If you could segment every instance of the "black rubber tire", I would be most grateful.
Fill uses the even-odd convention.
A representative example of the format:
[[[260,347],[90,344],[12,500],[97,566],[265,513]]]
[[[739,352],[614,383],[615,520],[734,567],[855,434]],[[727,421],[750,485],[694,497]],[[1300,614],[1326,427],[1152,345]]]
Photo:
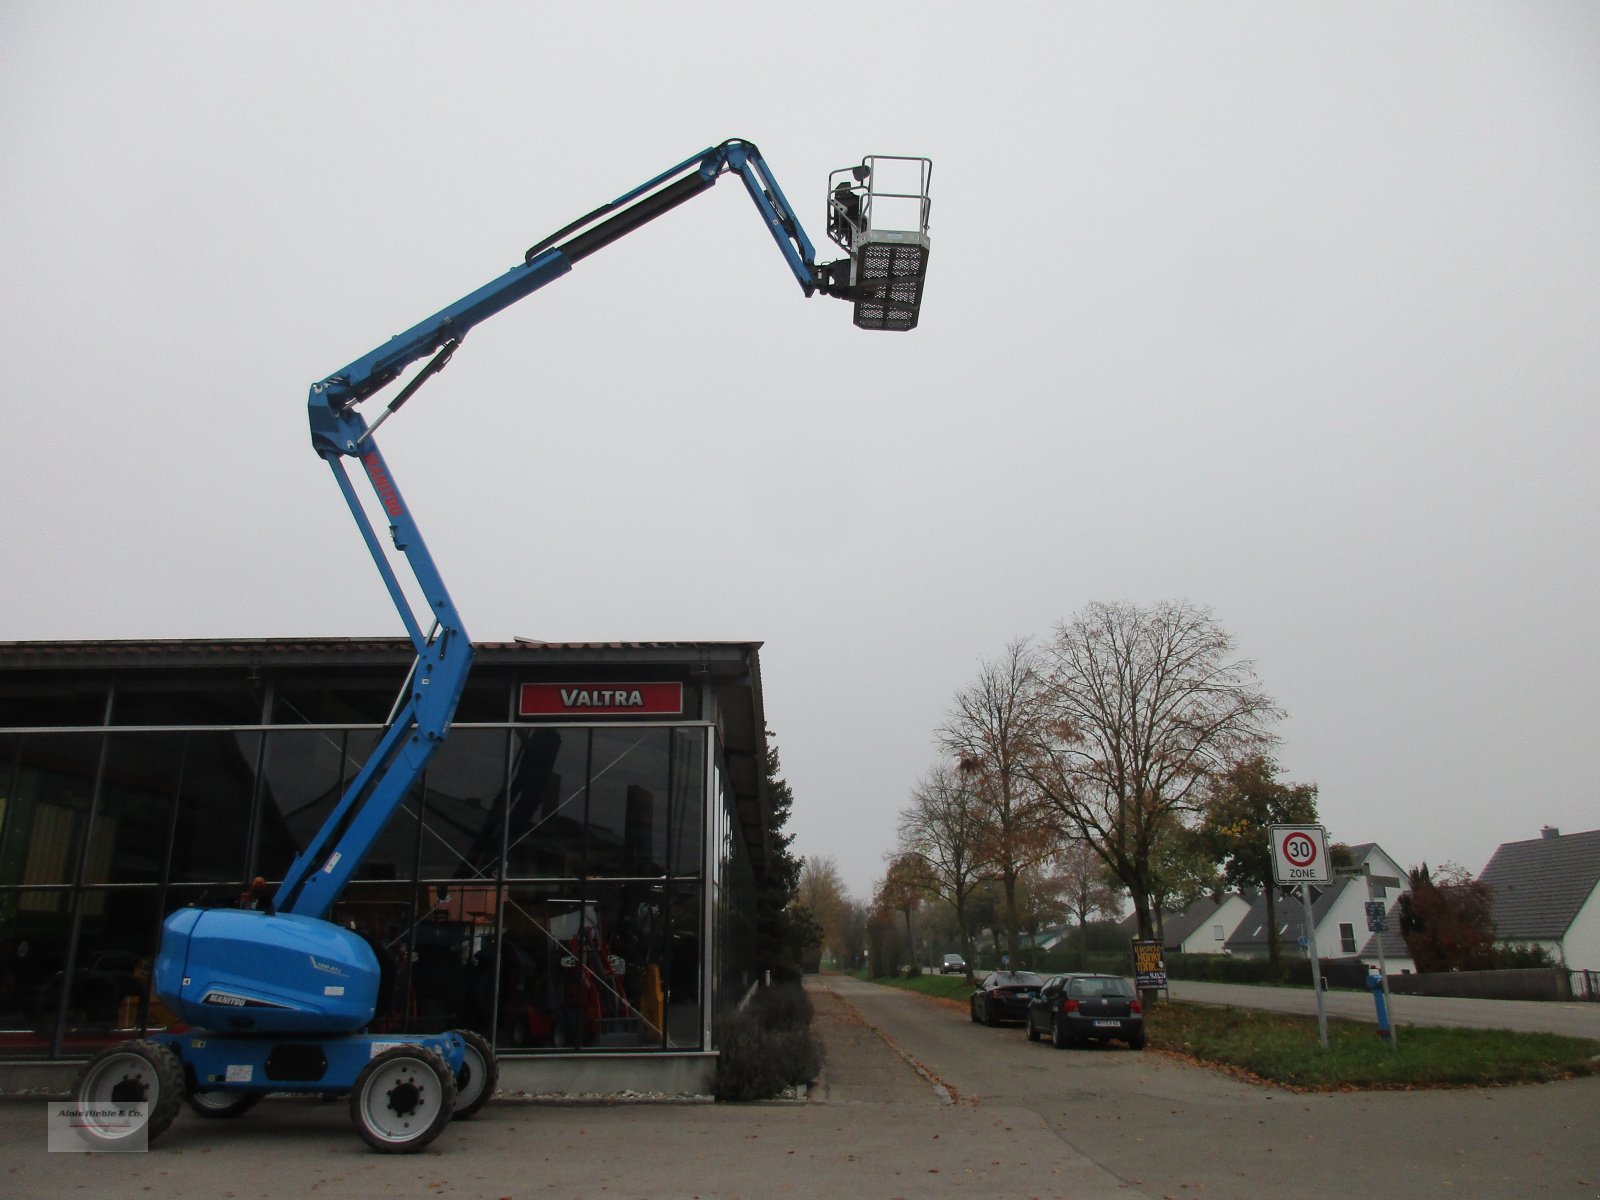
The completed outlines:
[[[433,1140],[451,1120],[455,1105],[455,1080],[440,1054],[423,1046],[408,1044],[390,1048],[369,1061],[357,1078],[348,1100],[351,1116],[361,1136],[372,1149],[385,1153],[409,1153],[419,1151]]]
[[[969,1001],[969,1012],[971,1023],[978,1023],[979,1021],[975,998]]]
[[[998,1020],[992,1013],[989,1003],[985,1000],[983,1015],[983,1022],[986,1026],[993,1027],[998,1026]]]
[[[183,1068],[176,1055],[164,1045],[141,1039],[127,1041],[100,1051],[85,1064],[72,1090],[75,1103],[85,1109],[99,1104],[144,1102],[149,1105],[144,1129],[147,1143],[153,1143],[175,1121],[186,1086]],[[88,1142],[111,1148],[138,1131],[104,1129],[90,1123],[81,1131]]]
[[[1051,1034],[1052,1045],[1057,1049],[1066,1049],[1071,1043],[1071,1038],[1064,1033],[1058,1020],[1052,1019]]]
[[[1029,1041],[1038,1042],[1042,1036],[1035,1027],[1030,1013],[1026,1020],[1026,1030]]]
[[[1131,1050],[1140,1051],[1145,1048],[1147,1039],[1145,1033],[1141,1033],[1128,1040],[1128,1045]]]
[[[466,1052],[462,1068],[455,1076],[456,1100],[451,1119],[466,1119],[478,1112],[494,1095],[498,1077],[498,1067],[494,1050],[485,1038],[473,1031],[462,1029],[453,1031],[466,1042]]]
[[[190,1109],[200,1117],[208,1119],[232,1119],[243,1115],[255,1107],[263,1097],[262,1093],[191,1088],[186,1091],[184,1099]]]

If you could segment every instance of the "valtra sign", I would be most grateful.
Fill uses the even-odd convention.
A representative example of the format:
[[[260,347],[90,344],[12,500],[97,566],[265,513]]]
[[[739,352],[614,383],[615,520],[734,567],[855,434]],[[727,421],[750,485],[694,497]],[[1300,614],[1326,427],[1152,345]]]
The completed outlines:
[[[586,717],[616,715],[676,716],[683,712],[682,683],[585,683],[524,684],[520,688],[518,714],[523,717]]]

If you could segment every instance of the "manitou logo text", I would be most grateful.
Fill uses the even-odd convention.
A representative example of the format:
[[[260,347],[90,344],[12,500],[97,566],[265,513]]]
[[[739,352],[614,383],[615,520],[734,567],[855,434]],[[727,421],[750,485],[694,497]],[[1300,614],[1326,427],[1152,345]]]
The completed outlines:
[[[386,514],[392,517],[403,515],[404,510],[396,489],[386,472],[375,451],[367,455],[361,459]]]

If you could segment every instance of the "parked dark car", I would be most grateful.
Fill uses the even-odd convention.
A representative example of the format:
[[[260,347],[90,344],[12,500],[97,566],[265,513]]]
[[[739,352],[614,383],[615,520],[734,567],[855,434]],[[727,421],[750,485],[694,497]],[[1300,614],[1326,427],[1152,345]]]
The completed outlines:
[[[943,956],[941,967],[941,974],[966,974],[967,965],[963,957],[955,952]]]
[[[1094,974],[1065,974],[1050,978],[1030,1001],[1025,1017],[1028,1038],[1035,1041],[1047,1033],[1057,1048],[1087,1041],[1122,1040],[1135,1050],[1142,1050],[1146,1043],[1142,1008],[1132,984],[1119,976]]]
[[[993,1026],[1002,1021],[1022,1021],[1026,1019],[1029,1005],[1044,984],[1043,978],[1033,972],[1017,971],[998,971],[990,974],[980,983],[970,999],[971,1020]]]

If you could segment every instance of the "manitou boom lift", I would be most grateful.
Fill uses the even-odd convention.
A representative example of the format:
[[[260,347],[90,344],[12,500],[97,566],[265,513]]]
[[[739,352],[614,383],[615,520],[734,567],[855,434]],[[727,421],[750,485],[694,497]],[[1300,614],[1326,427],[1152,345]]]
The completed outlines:
[[[270,1091],[350,1096],[351,1116],[365,1141],[381,1151],[414,1151],[429,1143],[452,1118],[469,1116],[491,1097],[498,1072],[492,1047],[477,1033],[381,1035],[369,1032],[381,991],[379,958],[367,939],[326,919],[337,900],[447,734],[471,665],[471,641],[375,438],[375,431],[450,360],[471,328],[570,271],[576,263],[714,185],[725,172],[737,173],[807,297],[817,293],[849,300],[860,328],[908,331],[917,325],[928,254],[928,159],[873,156],[830,177],[826,228],[848,257],[819,266],[812,245],[755,145],[734,139],[696,154],[531,247],[522,263],[311,387],[309,417],[313,447],[331,468],[417,652],[415,662],[379,744],[270,897],[258,879],[250,908],[177,910],[166,919],[152,984],[159,999],[190,1027],[114,1046],[89,1061],[79,1078],[75,1096],[86,1113],[142,1101],[149,1109],[143,1129],[89,1118],[88,1136],[106,1145],[140,1132],[153,1139],[171,1125],[181,1097],[203,1116],[237,1116]],[[358,459],[396,550],[406,561],[423,604],[413,606],[346,466]],[[370,425],[357,409],[430,355]]]

